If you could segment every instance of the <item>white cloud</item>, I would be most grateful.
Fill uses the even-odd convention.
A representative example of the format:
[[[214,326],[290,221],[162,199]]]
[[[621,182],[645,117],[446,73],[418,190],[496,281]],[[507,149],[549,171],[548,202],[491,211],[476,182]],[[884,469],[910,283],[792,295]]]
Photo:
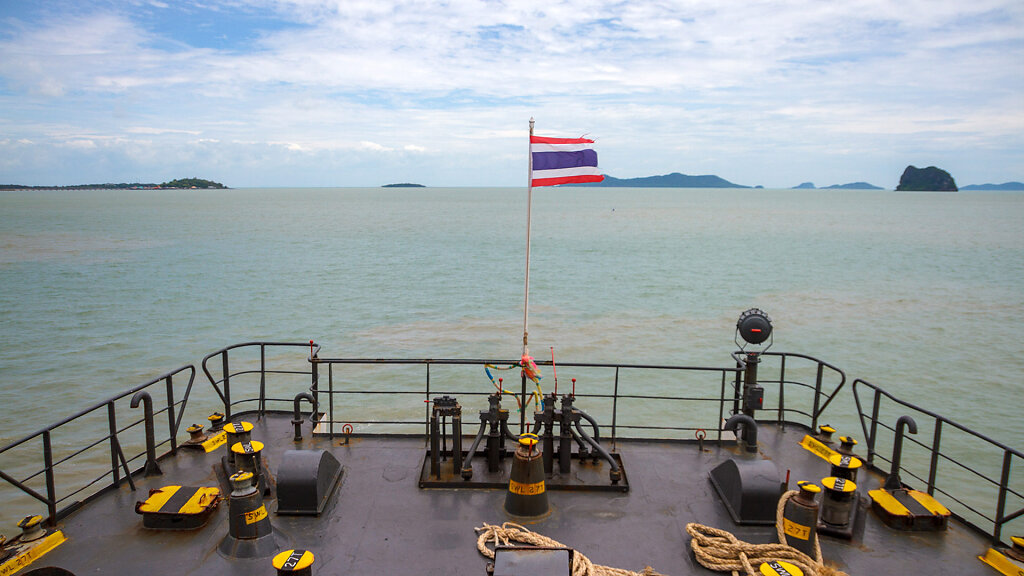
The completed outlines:
[[[131,11],[100,12],[33,23],[20,22],[0,42],[0,78],[14,93],[0,98],[0,122],[8,136],[56,146],[73,135],[94,143],[132,134],[159,136],[158,145],[171,146],[197,135],[223,150],[244,143],[318,157],[348,175],[366,168],[359,153],[347,159],[341,151],[411,155],[468,154],[482,175],[518,183],[520,169],[501,165],[508,155],[520,155],[528,117],[537,116],[539,133],[598,136],[604,165],[622,175],[689,170],[693,173],[740,170],[739,179],[781,185],[798,176],[744,168],[771,158],[827,156],[842,148],[846,155],[873,158],[896,137],[909,149],[969,137],[976,146],[1024,162],[1020,133],[1024,111],[1019,95],[1024,86],[1024,8],[1003,0],[911,2],[868,0],[829,4],[793,0],[750,3],[668,2],[626,3],[594,0],[491,2],[256,0],[215,7],[218,13],[239,9],[273,15],[295,26],[268,27],[243,49],[188,45],[174,30],[146,29]],[[433,180],[464,178],[465,171],[453,165]],[[178,5],[152,2],[162,13],[181,9]],[[890,168],[881,166],[860,179],[871,180]],[[188,7],[200,14],[206,7],[196,4]]]

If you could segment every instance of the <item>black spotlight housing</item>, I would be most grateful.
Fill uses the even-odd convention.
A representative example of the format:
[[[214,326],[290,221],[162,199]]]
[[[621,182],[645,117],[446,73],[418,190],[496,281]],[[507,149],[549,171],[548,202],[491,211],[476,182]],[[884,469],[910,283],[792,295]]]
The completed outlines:
[[[762,344],[771,337],[772,331],[772,324],[771,320],[767,314],[758,308],[752,308],[743,312],[738,319],[736,327],[738,335],[748,344],[757,345]]]

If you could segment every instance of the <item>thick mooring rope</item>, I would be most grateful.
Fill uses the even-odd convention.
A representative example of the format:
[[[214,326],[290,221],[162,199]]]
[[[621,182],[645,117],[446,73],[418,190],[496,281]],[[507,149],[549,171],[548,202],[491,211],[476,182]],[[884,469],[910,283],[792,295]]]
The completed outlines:
[[[506,522],[500,526],[487,524],[474,529],[480,534],[477,541],[477,547],[481,554],[493,560],[495,553],[488,547],[488,543],[507,545],[513,541],[537,546],[565,548],[564,545],[552,539],[532,531],[516,523]],[[572,576],[663,576],[648,566],[641,572],[637,572],[594,564],[586,556],[574,550]]]
[[[775,544],[752,544],[739,540],[729,532],[695,523],[688,523],[685,530],[692,537],[691,547],[699,563],[709,569],[717,571],[730,571],[733,576],[738,576],[741,572],[749,576],[758,576],[754,567],[771,560],[779,560],[788,562],[796,566],[807,576],[847,576],[845,573],[824,564],[819,547],[816,542],[814,559],[796,549],[783,543]],[[780,542],[784,542],[782,515],[786,501],[798,493],[790,490],[780,498],[776,518],[776,526]]]

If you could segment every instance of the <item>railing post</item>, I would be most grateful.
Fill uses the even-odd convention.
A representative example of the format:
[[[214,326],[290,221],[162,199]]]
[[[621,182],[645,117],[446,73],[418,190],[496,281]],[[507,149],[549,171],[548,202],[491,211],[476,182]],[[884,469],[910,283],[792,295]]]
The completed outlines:
[[[225,420],[230,422],[231,416],[231,410],[230,387],[229,382],[230,376],[228,356],[228,352],[226,348],[222,353],[222,367],[224,395],[224,405]]]
[[[777,418],[781,427],[785,429],[784,421],[785,422],[784,416],[785,410],[785,394],[784,394],[786,378],[785,377],[787,355],[783,354],[781,357],[779,385],[779,401],[778,416]]]
[[[611,430],[611,441],[613,452],[616,448],[617,410],[619,384],[619,372],[620,368],[616,365],[615,372],[613,398],[613,406]]]
[[[812,418],[811,429],[816,431],[818,427],[819,410],[821,390],[823,376],[824,364],[819,361],[817,368],[814,399],[814,405],[812,413]]]
[[[53,468],[53,459],[50,430],[46,430],[42,433],[44,453],[45,479],[47,491],[48,525],[55,526],[57,518],[56,505],[57,502]]]
[[[736,364],[737,370],[734,383],[733,414],[739,413],[740,411],[741,388],[742,384],[741,380],[742,378],[742,371],[746,366],[737,358],[737,362]],[[724,401],[724,390],[722,396]],[[720,424],[718,428],[721,428]],[[721,422],[721,417],[719,421]]]
[[[168,421],[171,450],[172,453],[177,451],[176,431],[176,423],[174,403],[173,384],[173,375],[166,376],[167,407]]]
[[[116,441],[117,430],[116,423],[115,405],[113,401],[107,403],[108,421],[108,425],[111,455],[111,462],[112,482],[115,487],[120,483],[120,475],[118,453],[118,445]]]
[[[311,368],[311,386],[310,390],[315,401],[319,404],[319,359],[314,356],[310,356]]]
[[[260,347],[260,360],[261,364],[260,373],[260,388],[259,413],[261,417],[265,415],[266,406],[265,408],[266,400],[265,394],[266,382],[266,365],[265,350],[266,344],[261,342]]]
[[[868,458],[868,463],[874,466],[874,460],[876,453],[875,449],[877,437],[877,430],[881,398],[881,392],[878,388],[874,388],[874,397],[872,410],[870,431],[867,438]]]
[[[935,428],[933,438],[929,475],[927,486],[927,491],[929,495],[934,495],[940,449],[941,433],[943,422],[941,419],[935,419]]]
[[[430,363],[426,362],[426,385],[425,396],[426,394],[425,403],[426,408],[425,410],[426,414],[425,419],[427,437],[432,438],[431,429],[430,431],[431,415],[430,390]]]
[[[328,365],[328,382],[329,388],[328,392],[329,400],[328,406],[329,422],[329,435],[332,439],[334,436],[334,425],[335,421],[334,410],[334,404],[333,400],[334,396],[333,383],[333,363]],[[313,398],[316,398],[315,393]]]
[[[726,401],[725,395],[726,385],[726,372],[722,371],[720,390],[719,415],[716,426],[717,440],[720,444],[722,439],[722,423],[724,419],[724,409]],[[736,381],[738,385],[739,371],[737,368],[736,377]]]
[[[998,499],[995,514],[993,537],[992,543],[997,545],[1000,541],[1002,526],[1004,521],[1005,503],[1009,480],[1012,458],[1012,454],[1009,450],[1005,450],[999,488]]]

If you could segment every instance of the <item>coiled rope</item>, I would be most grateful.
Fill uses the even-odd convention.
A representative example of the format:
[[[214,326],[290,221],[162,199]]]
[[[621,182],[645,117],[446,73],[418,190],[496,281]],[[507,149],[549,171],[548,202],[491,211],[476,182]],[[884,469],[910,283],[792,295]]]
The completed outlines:
[[[733,576],[738,576],[742,572],[749,576],[758,576],[754,567],[771,560],[779,560],[788,562],[796,566],[807,576],[848,576],[844,572],[824,564],[817,540],[815,542],[815,558],[810,557],[796,549],[783,543],[775,544],[752,544],[739,540],[732,534],[726,531],[695,523],[688,523],[685,529],[691,537],[691,547],[698,562],[706,568],[717,571],[731,571]],[[781,497],[777,508],[776,521],[777,534],[780,542],[785,542],[782,518],[785,503],[799,492],[790,490]]]
[[[552,539],[532,531],[516,523],[506,522],[500,526],[487,524],[474,529],[480,534],[477,541],[477,547],[481,554],[490,559],[494,558],[495,554],[493,550],[488,547],[488,543],[507,546],[512,541],[519,542],[535,546],[565,548],[564,545]],[[649,565],[641,573],[592,563],[589,559],[578,551],[574,551],[573,558],[572,576],[665,576],[653,570]]]

